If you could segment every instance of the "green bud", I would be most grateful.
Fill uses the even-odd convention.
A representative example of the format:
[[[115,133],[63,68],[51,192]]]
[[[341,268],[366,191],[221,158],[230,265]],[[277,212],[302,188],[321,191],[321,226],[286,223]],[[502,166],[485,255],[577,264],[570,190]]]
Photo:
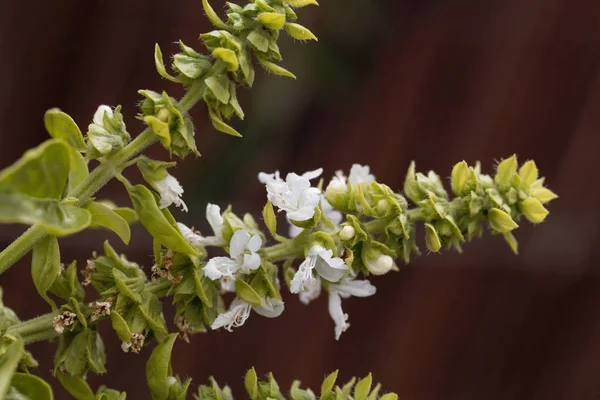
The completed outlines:
[[[517,169],[517,158],[515,154],[509,158],[504,160],[498,165],[496,174],[494,178],[495,183],[502,189],[507,188],[511,184],[513,180],[516,175]]]
[[[468,166],[465,161],[461,161],[454,166],[452,171],[451,178],[451,184],[453,192],[457,195],[462,194],[464,188],[470,175],[470,171]]]
[[[216,48],[212,53],[213,57],[221,60],[226,66],[228,70],[233,72],[238,70],[239,66],[239,62],[235,52],[229,49],[223,48]]]
[[[499,232],[504,233],[509,232],[518,227],[517,223],[513,220],[509,214],[497,208],[491,208],[488,213],[488,217],[491,228]]]
[[[539,200],[533,197],[530,197],[520,203],[520,210],[529,221],[535,224],[540,223],[544,221],[549,212],[542,204]]]
[[[276,30],[280,30],[284,26],[285,22],[285,15],[280,14],[275,12],[265,12],[258,14],[257,19],[261,24],[270,29]]]
[[[529,160],[522,165],[518,173],[520,181],[520,186],[523,188],[527,188],[535,182],[538,178],[538,170],[534,161],[533,160]]]
[[[557,195],[549,189],[548,189],[544,187],[538,187],[540,188],[535,188],[531,190],[530,195],[534,198],[540,201],[541,204],[544,204],[558,198],[558,195]]]
[[[317,1],[315,0],[283,0],[286,4],[290,6],[295,8],[299,8],[304,7],[310,5],[319,5]]]
[[[295,79],[297,78],[293,73],[282,67],[274,63],[267,60],[263,57],[256,55],[259,62],[266,71],[274,74]]]
[[[296,39],[301,40],[313,40],[318,41],[317,37],[309,30],[303,26],[299,24],[293,23],[285,23],[285,29],[289,35]]]
[[[337,209],[342,210],[347,210],[349,198],[348,189],[347,185],[339,179],[333,179],[326,188],[325,193],[326,198],[329,203]]]
[[[412,161],[409,166],[405,179],[404,188],[404,192],[409,199],[416,203],[420,201],[424,198],[424,194],[417,182],[415,170],[415,163],[416,162]]]
[[[425,238],[427,247],[430,251],[434,252],[438,252],[441,248],[441,242],[438,234],[435,228],[430,223],[425,223],[426,233]]]

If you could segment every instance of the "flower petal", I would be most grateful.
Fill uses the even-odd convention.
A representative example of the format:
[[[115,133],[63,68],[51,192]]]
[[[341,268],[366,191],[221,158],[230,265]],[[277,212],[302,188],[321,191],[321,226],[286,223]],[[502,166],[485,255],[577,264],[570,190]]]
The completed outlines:
[[[341,258],[337,257],[332,258],[329,262],[319,256],[316,261],[315,268],[318,274],[325,279],[330,282],[337,282],[345,276],[346,272],[349,268]]]
[[[376,287],[371,284],[368,280],[350,280],[348,279],[337,285],[332,289],[344,294],[353,296],[358,297],[367,297],[372,295],[376,293]]]
[[[335,337],[338,341],[341,335],[350,325],[346,322],[346,317],[343,312],[341,304],[341,298],[337,292],[330,292],[329,297],[328,307],[330,315],[333,320],[335,324]]]
[[[232,258],[237,260],[245,249],[250,239],[250,235],[246,230],[240,229],[234,233],[230,242],[230,250],[229,252]]]
[[[249,251],[253,252],[257,252],[260,248],[262,245],[262,238],[258,235],[256,234],[251,237],[246,246]]]
[[[306,173],[302,174],[302,177],[308,180],[310,180],[314,179],[318,177],[322,174],[323,170],[322,168],[319,168],[312,171],[304,172]]]
[[[281,300],[273,298],[263,298],[263,304],[259,307],[255,307],[254,310],[257,313],[262,316],[270,318],[274,318],[280,316],[284,310],[284,302]]]
[[[254,270],[255,270],[259,267],[261,263],[261,259],[260,256],[256,253],[252,253],[250,254],[244,254],[244,260],[242,268],[242,271],[247,274]]]
[[[206,209],[206,218],[210,225],[214,233],[215,237],[222,238],[222,229],[224,221],[220,211],[220,207],[214,204],[208,203]]]
[[[232,276],[238,270],[238,264],[233,260],[227,257],[214,257],[209,260],[205,267],[203,269],[205,276],[212,280],[217,280],[224,276],[234,277]]]

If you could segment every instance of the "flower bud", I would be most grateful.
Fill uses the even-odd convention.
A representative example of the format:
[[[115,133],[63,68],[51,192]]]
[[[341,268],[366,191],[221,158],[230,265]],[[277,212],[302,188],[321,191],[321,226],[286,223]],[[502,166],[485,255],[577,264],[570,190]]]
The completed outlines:
[[[531,222],[535,224],[540,223],[544,221],[549,212],[542,204],[538,199],[531,197],[520,203],[520,208],[523,213],[527,219]]]
[[[301,40],[313,40],[318,41],[317,37],[309,30],[303,26],[299,24],[295,23],[285,23],[285,29],[289,35],[296,39]]]
[[[394,262],[392,258],[388,255],[380,254],[377,258],[373,259],[367,263],[367,267],[370,272],[375,275],[381,275],[385,274],[391,270],[394,266]]]
[[[451,178],[451,182],[452,190],[456,195],[461,195],[465,186],[470,175],[469,167],[465,161],[461,161],[454,166],[452,170]]]
[[[377,211],[382,215],[386,214],[390,207],[388,200],[384,199],[382,199],[378,201],[377,206]]]
[[[265,12],[258,14],[257,19],[261,24],[270,29],[277,30],[282,29],[285,23],[285,16],[281,14],[274,12]]]
[[[338,179],[332,179],[332,180],[327,187],[325,192],[325,196],[327,200],[334,208],[338,209],[343,210],[347,208],[348,197],[348,193],[347,186],[344,182]]]
[[[349,225],[345,225],[340,232],[340,239],[344,241],[349,241],[353,239],[355,235],[356,231],[355,228]]]
[[[509,158],[502,161],[498,166],[496,174],[494,178],[495,183],[502,189],[506,188],[512,183],[513,179],[516,175],[517,171],[517,159],[515,154]]]
[[[516,223],[509,214],[497,208],[493,208],[489,210],[488,216],[491,228],[499,232],[504,233],[509,232],[519,226]]]
[[[435,228],[431,224],[427,223],[425,225],[426,230],[426,234],[425,238],[427,247],[430,251],[434,252],[438,252],[441,248],[441,242],[438,234]]]

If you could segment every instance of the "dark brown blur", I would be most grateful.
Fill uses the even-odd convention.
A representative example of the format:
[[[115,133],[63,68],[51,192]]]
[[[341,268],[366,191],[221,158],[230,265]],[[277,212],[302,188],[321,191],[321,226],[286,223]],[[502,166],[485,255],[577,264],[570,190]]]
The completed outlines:
[[[203,383],[210,374],[232,386],[238,398],[246,398],[241,385],[244,371],[254,365],[261,374],[272,370],[284,388],[296,377],[316,389],[326,373],[339,368],[344,379],[371,371],[385,389],[398,392],[401,399],[600,399],[600,282],[598,152],[600,148],[600,1],[594,0],[321,0],[321,7],[299,10],[300,21],[319,36],[319,43],[303,44],[283,39],[284,65],[296,73],[298,81],[260,74],[254,88],[240,95],[247,119],[235,125],[246,136],[239,140],[216,132],[207,121],[205,106],[193,109],[201,158],[184,160],[175,173],[184,185],[189,214],[175,212],[178,219],[205,229],[204,208],[207,201],[258,215],[265,200],[264,188],[255,180],[258,171],[303,171],[323,166],[326,177],[357,162],[369,164],[379,180],[399,190],[407,167],[413,158],[420,170],[434,169],[447,178],[455,162],[480,160],[488,173],[501,158],[517,153],[521,160],[535,159],[549,187],[561,197],[551,204],[548,221],[535,228],[525,222],[516,233],[522,253],[515,257],[500,237],[488,236],[465,246],[463,254],[424,255],[386,277],[372,280],[379,289],[375,297],[345,301],[352,326],[336,343],[325,296],[307,307],[288,294],[283,317],[273,320],[254,315],[234,333],[212,332],[175,345],[174,372]],[[166,55],[176,50],[172,42],[180,38],[199,49],[196,34],[210,30],[198,0],[72,0],[36,1],[1,0],[0,11],[0,168],[9,165],[25,150],[44,140],[43,111],[56,106],[71,114],[84,131],[98,104],[122,105],[130,133],[139,132],[141,125],[135,118],[138,88],[168,89],[172,95],[181,95],[181,89],[159,78],[153,67],[153,44],[158,41]],[[150,348],[138,355],[124,354],[114,333],[106,323],[102,328],[108,353],[108,375],[89,379],[127,392],[130,399],[149,399],[143,370]],[[29,256],[0,278],[6,302],[23,320],[50,310],[35,292],[29,273]],[[63,262],[77,259],[81,264],[106,239],[122,250],[115,235],[98,230],[61,240]],[[37,371],[54,385],[59,400],[68,398],[49,373],[54,344],[37,344],[30,347],[41,364]],[[137,226],[127,256],[150,268],[150,237]],[[128,199],[119,184],[110,184],[99,194],[126,206]],[[2,248],[25,228],[18,226],[0,227]],[[153,147],[152,156],[167,157],[166,151]]]

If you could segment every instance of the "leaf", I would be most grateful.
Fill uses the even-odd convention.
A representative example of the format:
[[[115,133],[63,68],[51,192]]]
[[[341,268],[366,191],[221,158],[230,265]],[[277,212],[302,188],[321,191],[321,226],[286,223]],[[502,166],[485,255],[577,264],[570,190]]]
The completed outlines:
[[[372,383],[372,376],[370,372],[369,375],[357,383],[354,389],[354,399],[357,400],[366,400],[370,391],[370,390]]]
[[[461,161],[454,166],[452,170],[451,178],[451,182],[452,190],[454,194],[458,195],[462,194],[463,188],[464,188],[469,177],[469,167],[465,161]]]
[[[183,54],[176,54],[173,59],[174,68],[178,70],[182,74],[188,78],[192,79],[196,79],[200,77],[203,73],[209,69],[212,65],[208,57],[199,55],[195,56],[191,56]]]
[[[97,226],[104,227],[116,233],[126,245],[129,243],[131,236],[130,228],[128,222],[115,212],[105,205],[97,202],[91,202],[86,208],[91,213],[92,221],[92,227]]]
[[[9,389],[11,380],[16,370],[20,360],[24,353],[24,344],[22,339],[18,339],[7,346],[5,352],[0,357],[0,399],[2,399]]]
[[[88,337],[86,349],[88,364],[91,371],[97,374],[102,374],[106,373],[105,362],[106,362],[106,358],[104,345],[101,336],[94,330],[89,329],[88,331]]]
[[[246,302],[253,306],[258,307],[262,305],[262,300],[259,294],[247,283],[241,279],[237,279],[235,282],[236,295]]]
[[[208,296],[205,287],[207,284],[207,280],[204,276],[203,270],[197,268],[194,272],[195,292],[197,296],[207,308],[212,308],[213,306],[212,296]]]
[[[116,311],[112,309],[110,316],[112,322],[112,326],[116,333],[119,338],[124,342],[130,342],[132,335],[132,333],[123,317]]]
[[[258,381],[255,369],[251,367],[247,372],[244,379],[244,384],[250,398],[254,400],[258,397]]]
[[[58,372],[57,377],[62,385],[75,399],[80,400],[95,400],[95,397],[91,389],[86,381],[81,377],[73,376],[63,373]]]
[[[40,378],[36,376],[24,373],[16,373],[11,380],[11,388],[6,396],[5,400],[53,400],[53,393],[49,384]]]
[[[179,80],[168,73],[164,64],[162,52],[159,45],[155,43],[155,50],[154,54],[155,66],[158,73],[164,78],[171,81],[175,82],[179,82]]]
[[[68,300],[73,297],[81,301],[85,295],[82,287],[77,278],[77,272],[76,263],[74,260],[69,266],[62,271],[55,281],[50,290],[51,292],[64,300]]]
[[[199,251],[193,247],[167,219],[156,203],[156,199],[150,190],[143,185],[127,186],[127,189],[140,221],[145,228],[153,237],[159,243],[173,251],[190,255],[199,255]]]
[[[44,116],[44,124],[47,131],[53,139],[54,138],[61,139],[68,143],[74,150],[81,151],[85,151],[87,147],[80,129],[71,117],[57,108],[47,110]]]
[[[338,374],[338,369],[327,376],[323,382],[321,386],[321,398],[324,399],[328,397],[331,394],[336,382]]]
[[[274,238],[278,236],[276,231],[277,229],[277,221],[273,206],[269,199],[263,209],[263,218],[266,226],[271,234]]]
[[[527,188],[535,182],[538,178],[538,170],[534,161],[530,160],[523,164],[520,168],[518,173],[520,181],[521,188]]]
[[[216,58],[222,61],[226,66],[228,70],[233,72],[238,70],[239,66],[239,62],[235,52],[229,49],[220,47],[213,50],[212,55]]]
[[[158,136],[161,143],[165,148],[170,149],[171,143],[171,135],[169,125],[165,122],[161,120],[154,116],[145,116],[143,119],[157,136]]]
[[[60,253],[57,239],[53,236],[48,236],[40,241],[33,247],[32,256],[32,276],[34,284],[41,297],[49,303],[53,310],[57,309],[54,301],[47,296],[47,293],[55,282],[61,271]]]
[[[258,56],[256,57],[260,63],[266,71],[278,75],[291,78],[296,80],[296,76],[293,73],[282,67],[265,59],[265,58]]]
[[[62,139],[52,139],[44,142],[37,147],[26,151],[24,155],[12,165],[0,172],[0,192],[18,193],[37,198],[46,199],[61,199],[68,178],[70,162],[69,147]]]
[[[509,158],[504,160],[498,165],[495,177],[494,178],[495,183],[502,189],[507,188],[511,183],[517,172],[517,159],[515,154]]]
[[[226,23],[222,21],[208,2],[208,0],[202,0],[202,4],[205,12],[210,22],[218,28],[226,30],[229,30],[230,28]]]
[[[146,365],[146,377],[150,392],[153,400],[167,400],[169,395],[169,384],[168,379],[169,375],[171,355],[174,343],[177,337],[177,334],[170,334],[165,341],[157,345],[150,356]]]
[[[263,29],[258,28],[254,30],[248,34],[247,39],[256,49],[264,53],[268,51],[269,47],[269,38],[266,33]]]
[[[70,168],[68,180],[68,192],[71,192],[89,176],[89,171],[87,163],[83,155],[74,149],[70,149]]]
[[[137,214],[134,209],[127,207],[115,207],[117,208],[112,208],[113,213],[114,212],[122,218],[130,225],[131,225],[138,221],[138,218]]]
[[[83,376],[87,369],[88,365],[87,352],[86,353],[87,331],[83,331],[76,334],[76,335],[67,346],[58,359],[58,365],[63,364],[67,373],[74,376]]]
[[[378,400],[398,400],[398,395],[394,393],[388,393],[384,395]]]
[[[243,137],[240,133],[230,126],[223,121],[210,107],[209,110],[209,114],[214,128],[221,132],[234,136],[239,137]]]
[[[285,24],[285,29],[289,35],[296,39],[301,40],[313,40],[318,41],[317,37],[309,30],[303,26],[299,24],[295,23],[289,23],[289,22]]]
[[[514,229],[518,228],[517,223],[512,219],[510,215],[503,211],[497,208],[491,208],[488,213],[488,220],[491,228],[499,232],[504,233],[510,232]]]
[[[87,210],[68,204],[62,204],[55,200],[49,199],[40,199],[22,194],[16,193],[4,193],[0,192],[0,222],[5,223],[21,223],[30,225],[39,224],[44,230],[48,234],[61,237],[70,235],[78,232],[86,228],[91,223],[91,215]]]
[[[139,308],[140,311],[148,323],[151,329],[159,336],[160,340],[168,335],[166,324],[164,320],[162,309],[162,304],[156,296],[152,294],[148,294],[143,303]]]
[[[220,79],[211,75],[210,77],[206,78],[204,82],[209,89],[218,101],[224,104],[229,104],[230,94],[228,88],[229,84],[228,80],[224,79]]]
[[[264,12],[257,15],[257,21],[266,27],[273,30],[277,30],[282,29],[284,25],[286,20],[284,15],[280,14],[276,12]]]
[[[133,290],[127,283],[130,279],[124,273],[117,269],[113,267],[112,273],[114,277],[116,286],[118,291],[123,295],[134,301],[135,303],[142,304],[142,299],[141,295]]]
[[[439,252],[441,246],[441,242],[437,232],[435,228],[429,223],[425,223],[426,233],[425,237],[426,241],[426,245],[429,250],[433,252]]]

